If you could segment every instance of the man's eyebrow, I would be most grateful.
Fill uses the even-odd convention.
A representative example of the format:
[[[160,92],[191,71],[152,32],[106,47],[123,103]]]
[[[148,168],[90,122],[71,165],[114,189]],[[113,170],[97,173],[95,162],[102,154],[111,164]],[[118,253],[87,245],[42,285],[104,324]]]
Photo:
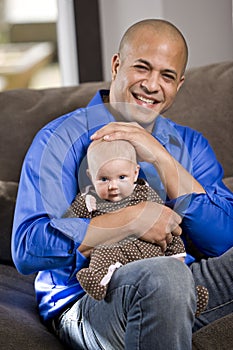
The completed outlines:
[[[144,59],[140,58],[135,61],[138,62],[139,62],[144,64],[150,67],[152,67],[152,66],[149,61],[148,61]]]
[[[165,69],[164,72],[166,73],[170,73],[176,76],[174,77],[177,77],[177,72],[175,70],[169,69]]]
[[[139,62],[144,64],[150,67],[151,69],[152,67],[151,63],[144,59],[140,58],[135,61],[138,62]],[[163,72],[167,73],[171,73],[177,77],[177,72],[175,70],[169,69],[164,69]]]

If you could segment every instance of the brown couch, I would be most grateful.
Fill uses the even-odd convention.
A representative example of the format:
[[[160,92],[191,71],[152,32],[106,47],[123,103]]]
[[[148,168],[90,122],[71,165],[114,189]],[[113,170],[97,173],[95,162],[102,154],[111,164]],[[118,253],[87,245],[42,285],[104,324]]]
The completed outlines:
[[[0,92],[0,114],[1,121],[0,142],[0,206],[0,349],[35,349],[52,350],[64,348],[55,337],[40,322],[37,312],[33,288],[34,276],[22,276],[16,270],[11,259],[10,242],[12,221],[15,199],[22,161],[35,133],[45,124],[56,117],[81,106],[85,106],[97,89],[108,86],[108,83],[97,82],[99,83],[86,83],[76,87],[69,87],[40,90],[31,90],[25,89]],[[233,137],[233,62],[225,62],[189,70],[186,75],[187,79],[178,96],[174,106],[165,114],[178,123],[188,125],[200,131],[208,138],[224,168],[226,184],[233,190]],[[193,350],[228,350],[233,348],[233,312],[232,314],[196,332],[193,337]]]

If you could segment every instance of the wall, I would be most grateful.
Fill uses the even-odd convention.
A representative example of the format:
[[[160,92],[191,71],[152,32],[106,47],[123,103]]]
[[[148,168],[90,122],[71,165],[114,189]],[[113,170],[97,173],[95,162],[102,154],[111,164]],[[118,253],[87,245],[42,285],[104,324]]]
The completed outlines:
[[[189,45],[190,56],[188,64],[188,67],[194,67],[222,61],[233,60],[233,54],[232,17],[232,0],[154,0],[99,0],[100,8],[102,42],[103,64],[104,76],[105,80],[109,80],[111,76],[110,71],[110,64],[112,55],[117,51],[120,39],[125,29],[133,23],[141,19],[154,17],[163,18],[172,22],[182,31]]]
[[[105,80],[110,80],[111,74],[111,59],[113,54],[117,51],[121,37],[122,35],[129,26],[140,19],[154,17],[162,18],[163,10],[162,0],[99,0],[100,12],[100,16],[102,39],[102,55],[104,76]]]
[[[167,19],[178,25],[182,32],[184,32],[189,46],[190,52],[189,65],[190,67],[199,66],[210,63],[229,60],[233,60],[233,45],[232,22],[232,0],[194,0],[178,0],[172,1],[168,0],[164,0],[164,13]],[[177,12],[177,8],[183,10]]]

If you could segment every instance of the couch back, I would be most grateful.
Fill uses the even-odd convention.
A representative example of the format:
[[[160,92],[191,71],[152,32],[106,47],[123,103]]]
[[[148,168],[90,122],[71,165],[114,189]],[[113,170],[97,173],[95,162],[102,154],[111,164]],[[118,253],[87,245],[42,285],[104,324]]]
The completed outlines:
[[[53,119],[61,115],[77,108],[85,106],[99,88],[105,88],[109,86],[108,82],[95,82],[91,83],[85,83],[75,87],[67,87],[38,90],[31,90],[23,89],[0,92],[1,119],[0,144],[0,180],[7,181],[18,181],[21,167],[24,156],[36,132],[44,125]],[[233,176],[232,138],[233,132],[233,61],[191,69],[187,71],[185,83],[179,92],[176,100],[174,104],[164,115],[183,125],[187,125],[203,133],[209,140],[225,170],[225,176]]]
[[[225,177],[232,177],[233,175],[233,87],[233,62],[219,63],[197,68],[190,69],[187,73],[185,83],[179,92],[176,100],[171,109],[164,114],[180,124],[189,126],[199,131],[208,139],[214,150],[217,157],[224,169]]]
[[[10,257],[10,241],[11,229],[15,198],[22,163],[27,150],[31,143],[34,136],[39,129],[53,119],[65,113],[86,105],[98,89],[110,87],[108,82],[92,82],[73,87],[67,87],[38,90],[23,89],[0,92],[0,118],[1,122],[0,137],[0,253],[0,260],[8,261]],[[183,125],[187,125],[203,133],[209,140],[216,153],[217,157],[223,166],[226,177],[233,177],[233,158],[232,153],[233,143],[232,139],[233,131],[233,61],[219,63],[192,69],[187,71],[186,80],[180,91],[174,104],[164,115]]]

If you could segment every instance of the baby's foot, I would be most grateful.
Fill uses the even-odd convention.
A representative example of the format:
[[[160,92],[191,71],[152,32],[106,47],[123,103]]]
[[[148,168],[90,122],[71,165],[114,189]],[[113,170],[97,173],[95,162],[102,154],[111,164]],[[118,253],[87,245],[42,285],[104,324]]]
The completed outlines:
[[[206,308],[208,303],[209,297],[209,293],[206,287],[198,285],[197,287],[196,285],[197,303],[196,313],[195,316],[198,317]]]

